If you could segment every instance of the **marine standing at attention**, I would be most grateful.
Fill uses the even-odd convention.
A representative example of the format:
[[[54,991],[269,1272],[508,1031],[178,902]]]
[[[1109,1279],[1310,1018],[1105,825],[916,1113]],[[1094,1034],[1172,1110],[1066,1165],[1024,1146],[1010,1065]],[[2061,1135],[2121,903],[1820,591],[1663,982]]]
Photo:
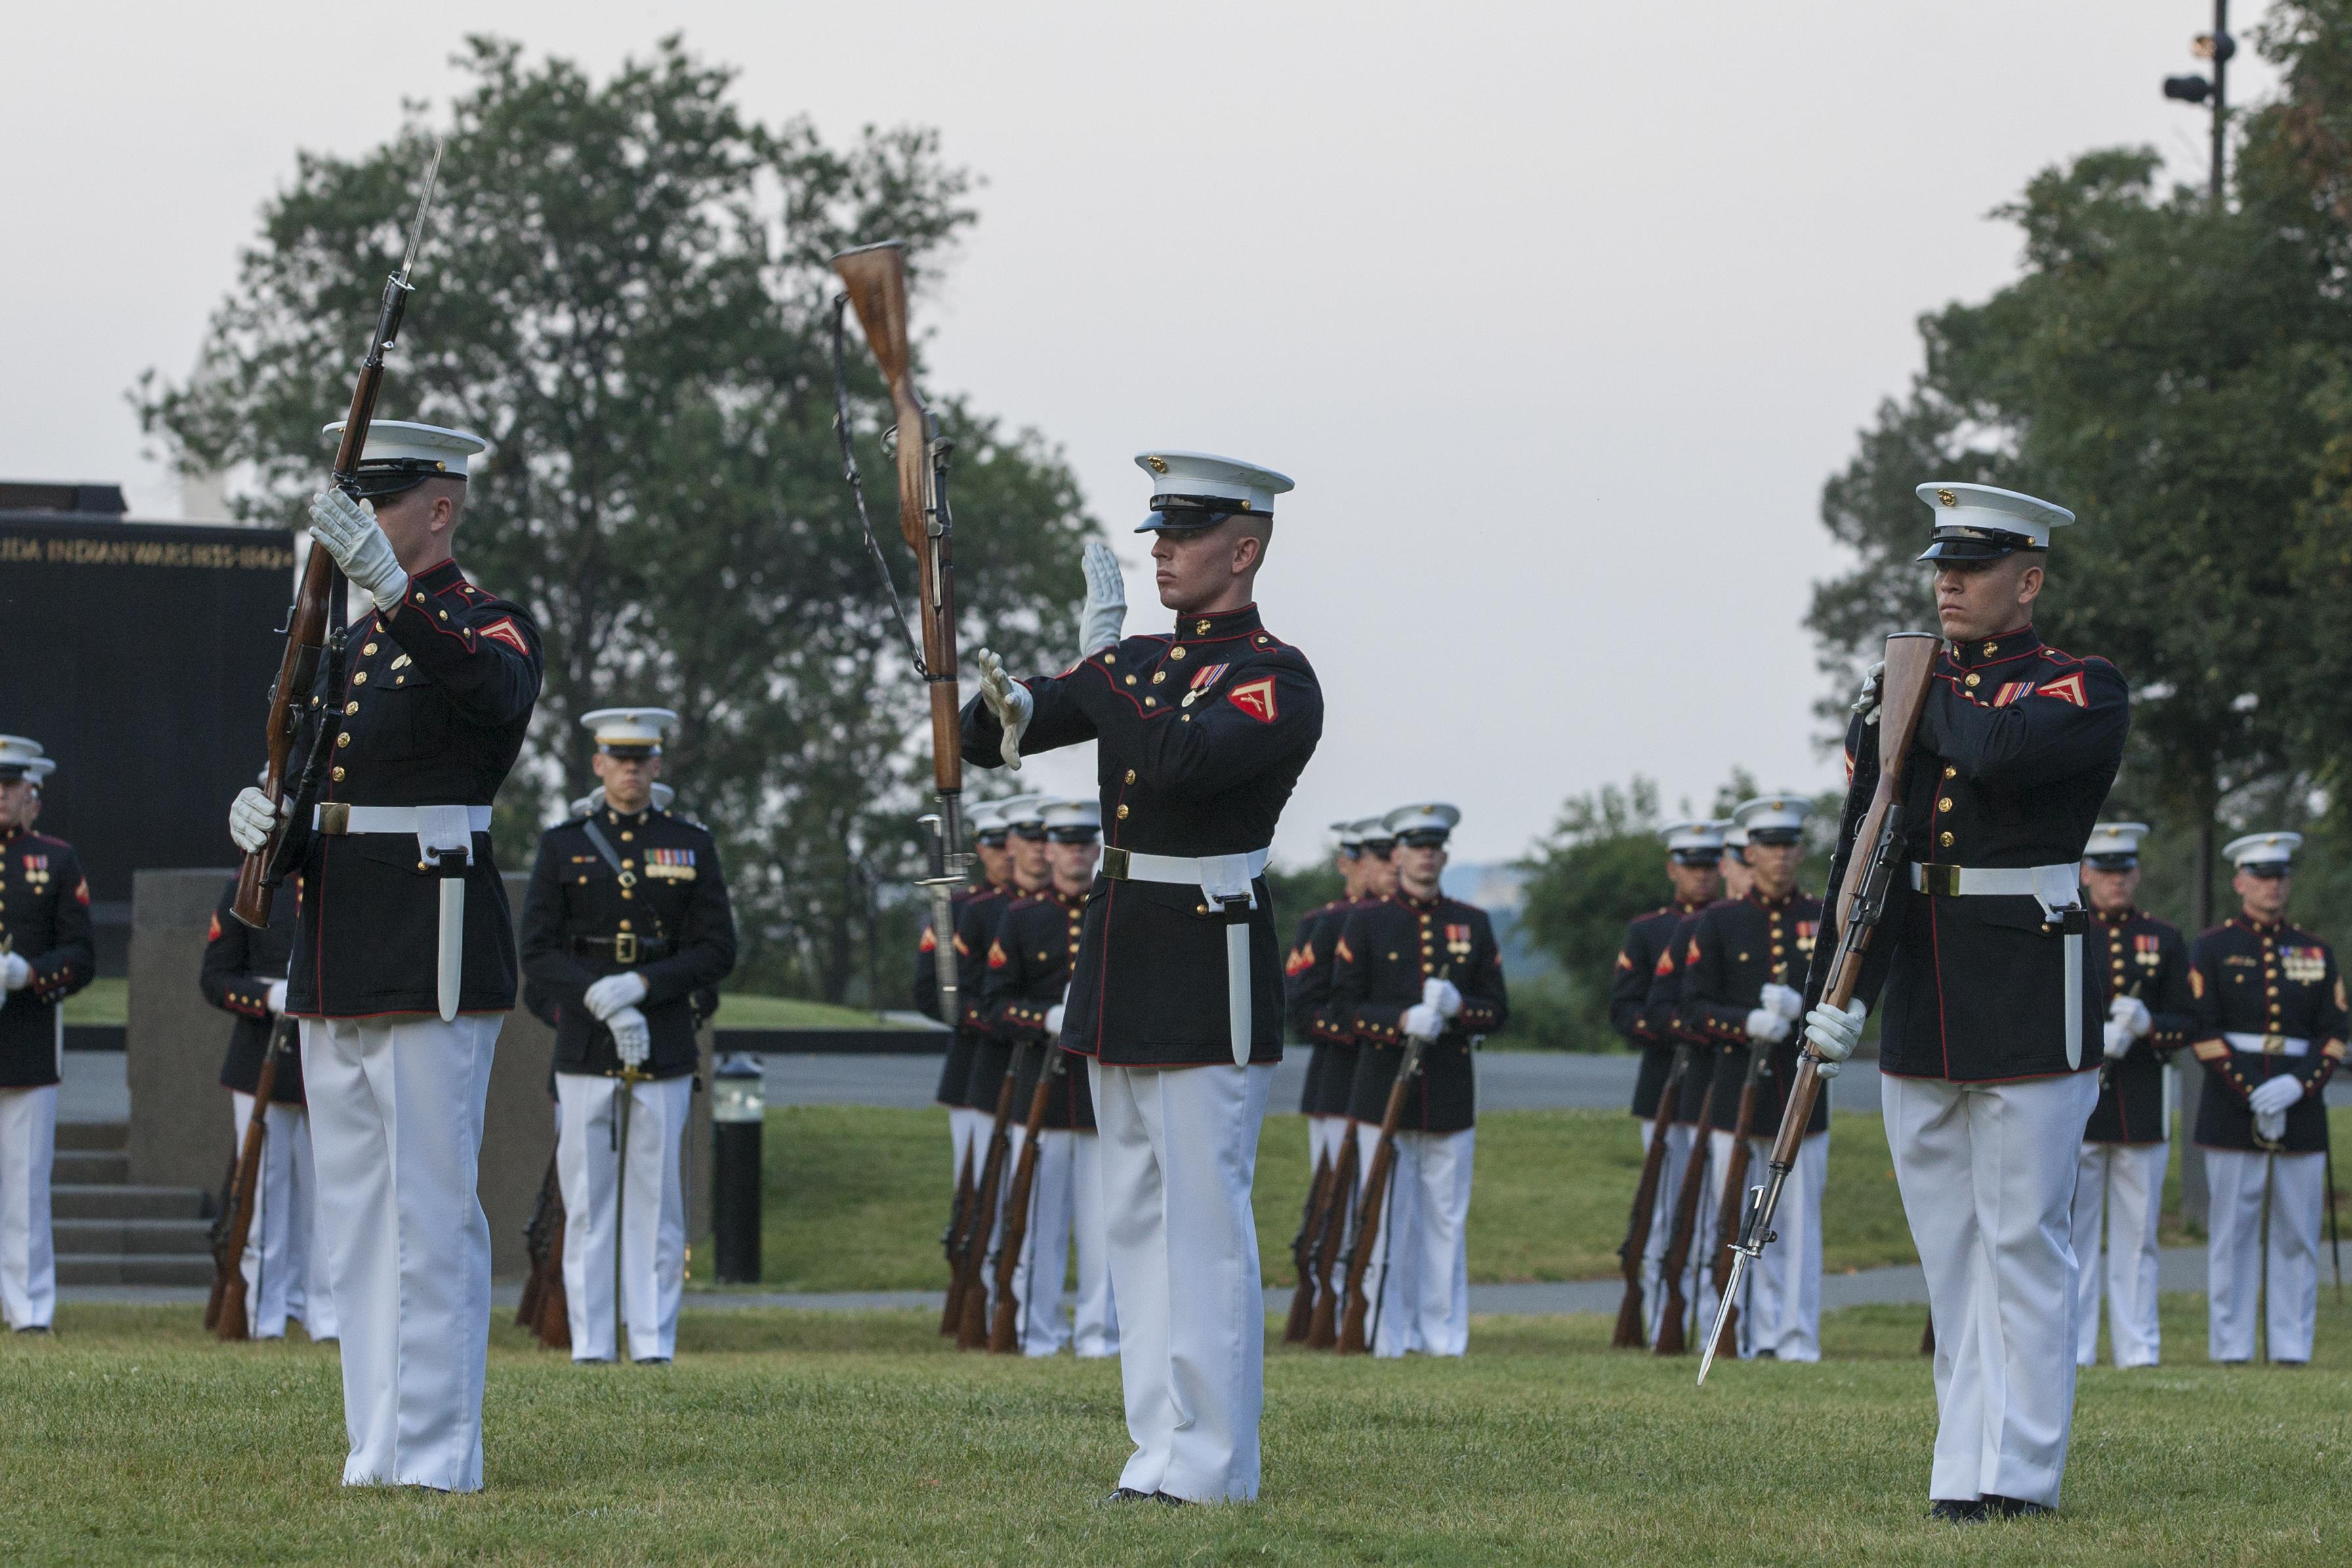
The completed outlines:
[[[1016,765],[1022,753],[1096,740],[1107,849],[1087,913],[1061,1044],[1087,1058],[1097,1121],[1128,1426],[1134,1447],[1114,1497],[1181,1502],[1255,1499],[1258,1489],[1265,1314],[1251,1190],[1261,1120],[1283,1040],[1283,968],[1264,868],[1280,812],[1321,737],[1322,694],[1307,658],[1264,629],[1254,589],[1272,533],[1272,499],[1292,481],[1257,466],[1195,453],[1150,451],[1137,459],[1156,482],[1147,521],[1160,603],[1177,616],[1173,632],[1116,640],[1059,676],[1013,681],[988,650],[978,655],[982,694],[963,710],[963,756],[976,766]]]

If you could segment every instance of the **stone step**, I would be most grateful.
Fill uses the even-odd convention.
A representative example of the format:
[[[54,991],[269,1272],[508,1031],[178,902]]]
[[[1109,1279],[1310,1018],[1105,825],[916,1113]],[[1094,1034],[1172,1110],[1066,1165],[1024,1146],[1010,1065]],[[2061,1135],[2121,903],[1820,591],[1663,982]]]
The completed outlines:
[[[209,1220],[215,1199],[199,1188],[130,1184],[62,1185],[52,1186],[52,1216],[57,1220]]]
[[[55,1247],[58,1256],[159,1255],[210,1254],[209,1222],[198,1219],[61,1219],[54,1223]]]
[[[128,1183],[129,1153],[121,1152],[95,1152],[60,1148],[56,1153],[52,1172],[52,1186],[103,1184],[119,1185]]]
[[[56,1128],[56,1148],[59,1151],[79,1151],[118,1152],[127,1150],[129,1135],[128,1123],[121,1121],[59,1121]]]
[[[141,1255],[59,1256],[55,1266],[59,1285],[136,1285],[210,1287],[214,1268],[209,1255],[144,1254]]]

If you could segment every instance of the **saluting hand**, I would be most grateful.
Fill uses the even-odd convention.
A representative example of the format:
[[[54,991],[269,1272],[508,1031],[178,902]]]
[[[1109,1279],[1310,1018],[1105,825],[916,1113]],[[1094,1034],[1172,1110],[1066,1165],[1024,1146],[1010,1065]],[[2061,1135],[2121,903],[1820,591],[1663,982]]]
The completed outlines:
[[[1082,564],[1087,591],[1081,612],[1080,658],[1087,658],[1119,641],[1127,606],[1122,573],[1115,554],[1106,543],[1096,540],[1084,546]]]
[[[378,521],[372,502],[355,500],[338,488],[315,495],[310,508],[314,542],[326,549],[351,581],[371,594],[379,611],[389,611],[397,606],[408,579]]]
[[[1015,772],[1021,768],[1020,738],[1034,710],[1034,700],[1026,688],[1006,676],[1000,658],[984,647],[978,652],[975,661],[981,676],[981,696],[999,723],[1003,733],[1001,751],[1005,764]]]

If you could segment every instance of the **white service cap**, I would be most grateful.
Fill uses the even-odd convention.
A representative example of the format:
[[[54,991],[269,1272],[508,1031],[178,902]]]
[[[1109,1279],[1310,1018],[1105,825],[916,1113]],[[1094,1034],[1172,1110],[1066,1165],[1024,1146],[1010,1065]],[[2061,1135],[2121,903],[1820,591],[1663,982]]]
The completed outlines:
[[[2100,868],[2114,870],[2126,869],[2136,864],[2141,840],[2150,831],[2147,825],[2137,822],[2109,822],[2094,825],[2086,843],[2082,858]]]
[[[1738,829],[1746,831],[1749,841],[1761,844],[1784,844],[1799,842],[1804,822],[1812,810],[1811,800],[1794,792],[1749,799],[1736,807],[1732,816]]]
[[[414,422],[381,419],[371,422],[359,471],[361,495],[370,498],[401,493],[427,479],[440,478],[467,480],[471,461],[489,452],[490,442],[470,432]],[[347,422],[341,419],[322,427],[321,436],[339,440]]]
[[[2258,871],[2286,868],[2304,840],[2303,834],[2286,831],[2272,831],[2243,836],[2227,844],[2222,850],[2225,858],[2240,868]]]
[[[656,707],[615,707],[590,711],[583,716],[580,722],[592,731],[598,749],[620,756],[659,755],[667,730],[679,722],[677,711]]]
[[[10,735],[0,735],[0,780],[13,780],[31,773],[37,780],[46,776],[47,771],[37,765],[44,760],[42,744],[26,738]]]
[[[1461,820],[1461,813],[1455,806],[1443,802],[1404,805],[1387,813],[1381,820],[1387,832],[1402,842],[1417,837],[1442,841]]]
[[[1686,864],[1712,865],[1720,856],[1724,844],[1725,824],[1710,820],[1684,820],[1666,824],[1658,830],[1658,836],[1669,851],[1671,858]]]
[[[2032,496],[1990,486],[1961,482],[1929,482],[1916,487],[1916,495],[1936,513],[1932,543],[1915,560],[1992,560],[2023,550],[2047,550],[2053,530],[2074,521],[2073,511]]]
[[[1340,850],[1353,853],[1360,851],[1363,840],[1360,822],[1353,820],[1344,820],[1330,824],[1329,827]]]
[[[1279,472],[1238,459],[1192,451],[1162,450],[1138,454],[1134,461],[1154,479],[1150,515],[1136,531],[1188,531],[1210,527],[1234,514],[1272,517],[1274,496],[1295,489],[1295,481]]]
[[[1046,836],[1051,841],[1089,843],[1100,834],[1101,812],[1098,799],[1072,797],[1050,802],[1045,806],[1043,815]]]
[[[1035,829],[1040,831],[1024,831],[1022,837],[1038,837],[1045,823],[1045,807],[1053,797],[1041,793],[1029,793],[995,802],[1001,823],[1009,829],[1019,830]]]
[[[963,817],[966,825],[976,837],[1002,837],[1008,830],[1001,813],[1000,803],[991,801],[970,805],[964,809]]]

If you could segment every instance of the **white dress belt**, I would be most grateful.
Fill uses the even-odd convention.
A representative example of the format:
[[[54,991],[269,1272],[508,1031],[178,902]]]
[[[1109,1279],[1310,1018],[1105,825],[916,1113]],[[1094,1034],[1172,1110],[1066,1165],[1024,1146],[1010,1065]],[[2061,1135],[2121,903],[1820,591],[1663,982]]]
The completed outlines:
[[[489,832],[493,808],[487,805],[459,806],[368,806],[325,803],[314,806],[312,828],[341,835],[372,834],[418,834],[425,830],[427,820],[424,813],[443,813],[460,808],[467,814],[467,827],[471,833]],[[341,816],[340,826],[330,826],[330,820]]]
[[[2273,1046],[2276,1047],[2275,1054],[2294,1058],[2306,1057],[2311,1047],[2307,1037],[2268,1036],[2240,1032],[2225,1032],[2222,1037],[2233,1050],[2257,1054],[2273,1054]]]
[[[1236,1067],[1248,1065],[1253,1033],[1252,984],[1248,914],[1256,908],[1253,882],[1267,864],[1271,847],[1242,854],[1192,858],[1142,854],[1110,846],[1105,849],[1101,869],[1108,879],[1199,888],[1212,910],[1222,910],[1225,921],[1230,1045]]]
[[[1994,868],[1910,863],[1908,879],[1911,889],[1939,897],[2009,896],[2035,898],[2047,920],[2063,922],[2063,1016],[2069,1071],[2080,1068],[2082,1047],[2082,939],[2086,919],[2082,902],[2079,862],[2067,863],[2024,868]]]

